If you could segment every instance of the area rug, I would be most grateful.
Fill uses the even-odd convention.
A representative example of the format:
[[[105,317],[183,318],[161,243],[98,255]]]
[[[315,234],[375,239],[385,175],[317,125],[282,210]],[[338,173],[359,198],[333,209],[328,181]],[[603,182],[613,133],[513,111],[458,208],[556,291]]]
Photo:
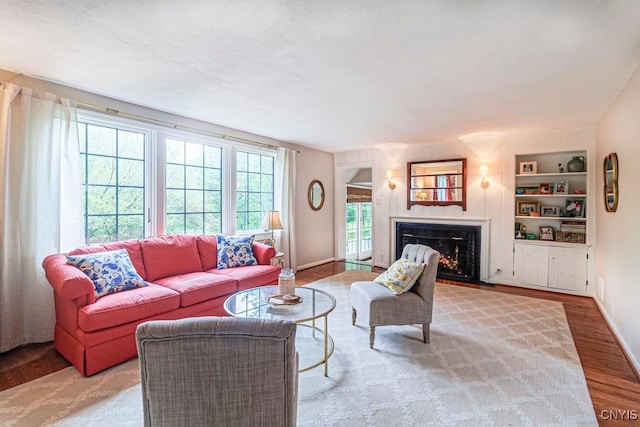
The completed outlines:
[[[598,426],[584,376],[561,303],[458,286],[437,284],[430,344],[423,344],[420,326],[378,326],[374,350],[368,346],[368,327],[361,325],[352,326],[348,287],[352,281],[370,279],[376,274],[357,271],[348,271],[307,285],[331,292],[337,299],[336,309],[329,315],[329,329],[337,347],[329,362],[329,377],[324,377],[321,367],[299,374],[298,426]],[[142,426],[141,395],[137,360],[133,360],[88,378],[82,377],[71,367],[0,393],[0,426],[61,425],[104,426]]]

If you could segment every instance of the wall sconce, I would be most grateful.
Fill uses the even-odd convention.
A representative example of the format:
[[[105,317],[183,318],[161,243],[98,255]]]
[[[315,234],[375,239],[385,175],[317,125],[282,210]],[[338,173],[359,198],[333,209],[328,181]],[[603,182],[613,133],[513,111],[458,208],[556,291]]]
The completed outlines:
[[[386,174],[388,181],[388,188],[392,190],[396,188],[396,184],[391,180],[393,176],[393,170],[389,169],[390,170],[387,170]]]
[[[481,176],[482,176],[481,184],[481,188],[486,190],[489,186],[490,184],[486,177],[487,177],[489,170],[487,165],[483,163],[480,167],[479,171]]]

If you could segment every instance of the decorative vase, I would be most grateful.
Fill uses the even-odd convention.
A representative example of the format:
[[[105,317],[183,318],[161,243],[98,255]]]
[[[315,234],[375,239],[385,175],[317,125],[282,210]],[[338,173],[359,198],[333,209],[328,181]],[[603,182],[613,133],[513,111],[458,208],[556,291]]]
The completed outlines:
[[[584,170],[584,157],[582,156],[573,156],[573,157],[567,164],[567,168],[568,172],[583,172]]]

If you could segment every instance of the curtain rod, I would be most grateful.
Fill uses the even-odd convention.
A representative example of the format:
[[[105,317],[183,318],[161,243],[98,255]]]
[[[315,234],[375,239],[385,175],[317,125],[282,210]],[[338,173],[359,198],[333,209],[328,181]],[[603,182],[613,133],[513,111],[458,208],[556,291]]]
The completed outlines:
[[[280,148],[275,145],[256,141],[244,138],[224,134],[194,127],[182,125],[133,113],[123,111],[109,107],[98,105],[83,101],[75,101],[78,106],[86,107],[93,110],[106,113],[112,115],[126,116],[132,118],[153,124],[156,124],[169,127],[180,130],[187,130],[210,136],[216,137],[221,139],[249,144],[273,150]]]

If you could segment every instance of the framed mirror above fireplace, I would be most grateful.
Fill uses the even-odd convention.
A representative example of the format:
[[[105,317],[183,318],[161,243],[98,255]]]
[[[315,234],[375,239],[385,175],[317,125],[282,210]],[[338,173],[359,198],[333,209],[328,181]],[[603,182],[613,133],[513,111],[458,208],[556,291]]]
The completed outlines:
[[[413,205],[436,206],[459,206],[466,212],[466,158],[407,162],[407,209],[410,210]]]

